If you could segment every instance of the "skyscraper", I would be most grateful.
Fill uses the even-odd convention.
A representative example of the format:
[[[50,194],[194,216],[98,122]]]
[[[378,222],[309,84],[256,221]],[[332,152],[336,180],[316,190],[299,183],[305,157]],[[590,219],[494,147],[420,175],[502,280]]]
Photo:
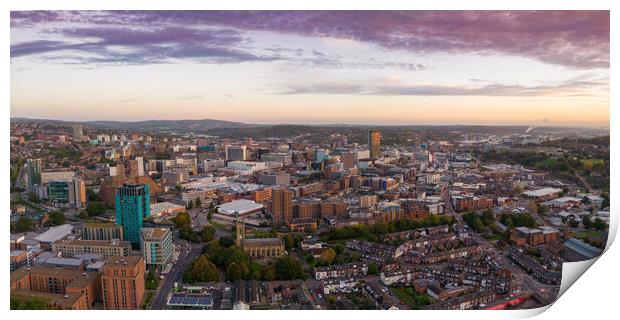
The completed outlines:
[[[40,185],[41,183],[41,159],[28,159],[27,161],[28,173],[28,186],[30,191],[34,191],[34,186],[36,185]]]
[[[293,192],[286,188],[281,188],[272,190],[272,210],[274,222],[279,223],[289,223],[292,218],[292,210],[293,206],[292,202],[293,196]]]
[[[80,141],[83,140],[83,130],[82,125],[76,124],[77,125],[73,125],[73,136],[74,140]]]
[[[150,205],[149,184],[124,184],[117,188],[115,197],[116,207],[116,224],[123,226],[123,233],[126,241],[130,241],[134,247],[138,248],[140,245],[141,231],[143,219],[150,216]]]
[[[377,130],[370,130],[368,136],[368,145],[370,152],[370,160],[374,160],[378,159],[381,155],[380,148],[380,137],[381,139],[380,132]]]

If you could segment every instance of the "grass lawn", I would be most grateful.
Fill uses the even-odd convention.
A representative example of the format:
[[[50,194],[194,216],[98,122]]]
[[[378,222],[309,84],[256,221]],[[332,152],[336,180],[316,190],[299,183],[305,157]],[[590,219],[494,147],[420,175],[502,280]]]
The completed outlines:
[[[217,229],[228,231],[229,231],[229,226],[221,223],[216,222],[212,220],[208,223]]]
[[[400,288],[396,287],[390,287],[390,291],[400,299],[404,304],[408,305],[411,309],[417,310],[424,306],[433,303],[432,298],[425,294],[419,294],[411,287]]]
[[[604,164],[604,160],[602,159],[581,159],[580,161],[584,169],[590,169],[596,164]]]

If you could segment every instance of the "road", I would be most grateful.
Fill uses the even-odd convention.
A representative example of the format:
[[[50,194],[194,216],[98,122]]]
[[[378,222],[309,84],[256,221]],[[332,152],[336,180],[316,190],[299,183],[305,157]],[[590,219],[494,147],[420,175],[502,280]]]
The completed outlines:
[[[190,243],[190,251],[188,252],[186,246],[187,242],[183,241],[181,252],[178,259],[169,273],[165,275],[162,283],[156,296],[153,300],[151,309],[158,310],[163,310],[166,306],[168,295],[173,288],[175,282],[179,282],[183,273],[189,266],[202,252],[202,245]]]

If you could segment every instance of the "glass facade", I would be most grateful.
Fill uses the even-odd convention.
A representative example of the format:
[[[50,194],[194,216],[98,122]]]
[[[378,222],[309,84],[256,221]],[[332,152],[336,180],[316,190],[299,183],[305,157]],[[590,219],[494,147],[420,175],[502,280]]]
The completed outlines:
[[[54,203],[69,203],[69,190],[70,186],[68,181],[56,180],[54,181],[50,181],[48,187],[48,196],[50,201]]]
[[[150,205],[149,186],[141,184],[131,185],[127,183],[122,186],[117,188],[116,193],[116,224],[122,226],[125,241],[130,241],[134,247],[139,247],[140,244],[142,224],[144,219],[150,216]]]

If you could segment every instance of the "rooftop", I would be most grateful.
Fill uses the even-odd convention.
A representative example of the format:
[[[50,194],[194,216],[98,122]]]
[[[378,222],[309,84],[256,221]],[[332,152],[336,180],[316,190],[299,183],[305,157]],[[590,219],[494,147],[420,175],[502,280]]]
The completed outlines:
[[[262,209],[263,205],[250,200],[245,199],[236,200],[231,202],[220,205],[217,207],[219,212],[225,214],[233,214],[237,213],[242,214]]]
[[[73,226],[69,224],[64,224],[59,226],[53,227],[41,234],[34,238],[41,242],[53,242],[61,239],[70,234],[73,228]]]

